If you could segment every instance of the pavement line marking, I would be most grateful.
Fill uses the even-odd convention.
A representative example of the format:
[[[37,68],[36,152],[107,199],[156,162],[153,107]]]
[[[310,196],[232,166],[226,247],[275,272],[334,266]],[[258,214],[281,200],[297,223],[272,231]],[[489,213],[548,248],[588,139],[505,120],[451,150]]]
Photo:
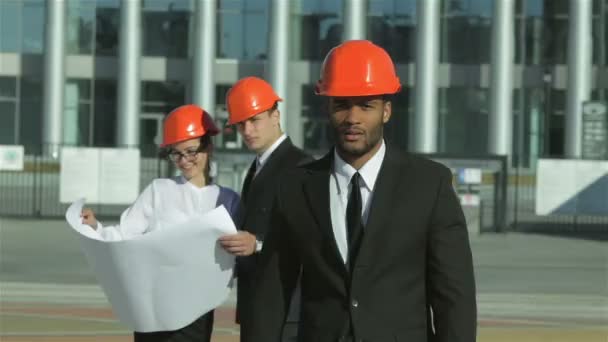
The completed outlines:
[[[102,318],[92,317],[74,316],[70,315],[60,314],[55,315],[53,314],[31,313],[13,312],[8,311],[0,312],[0,315],[17,316],[17,317],[34,318],[55,319],[60,320],[58,319],[67,320],[86,321],[102,323],[120,323],[115,319]]]

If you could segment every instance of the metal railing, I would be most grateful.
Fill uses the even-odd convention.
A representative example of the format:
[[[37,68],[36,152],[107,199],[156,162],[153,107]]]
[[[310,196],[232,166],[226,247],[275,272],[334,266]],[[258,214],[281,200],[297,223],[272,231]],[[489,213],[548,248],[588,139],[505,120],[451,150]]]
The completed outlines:
[[[608,237],[608,216],[559,215],[541,216],[535,214],[536,184],[536,175],[534,171],[522,169],[509,169],[506,157],[494,156],[480,156],[476,157],[439,154],[422,155],[450,167],[455,173],[458,168],[480,168],[483,173],[482,183],[475,187],[481,201],[478,208],[464,208],[467,215],[475,220],[479,232],[524,231],[570,233],[594,237],[601,236]],[[49,157],[34,155],[26,155],[24,171],[0,171],[0,215],[9,217],[46,218],[63,218],[68,205],[59,202],[60,184],[60,164],[58,160]],[[247,170],[253,158],[253,154],[240,150],[228,150],[216,149],[213,158],[217,165],[216,182],[239,192]],[[156,158],[142,158],[140,164],[140,189],[144,188],[155,178],[167,177],[175,173],[170,162]],[[93,204],[93,208],[100,217],[117,218],[127,205],[107,205]],[[322,153],[311,153],[320,157]],[[457,193],[459,185],[455,182]]]

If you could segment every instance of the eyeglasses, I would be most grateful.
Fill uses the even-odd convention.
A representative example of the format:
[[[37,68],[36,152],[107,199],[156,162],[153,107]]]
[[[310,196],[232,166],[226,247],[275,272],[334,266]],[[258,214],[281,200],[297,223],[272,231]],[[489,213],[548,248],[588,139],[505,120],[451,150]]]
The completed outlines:
[[[201,152],[201,150],[200,146],[194,149],[188,149],[183,152],[176,151],[172,151],[168,154],[168,158],[172,161],[175,162],[179,162],[180,159],[183,158],[187,161],[193,161],[196,159],[196,155]]]

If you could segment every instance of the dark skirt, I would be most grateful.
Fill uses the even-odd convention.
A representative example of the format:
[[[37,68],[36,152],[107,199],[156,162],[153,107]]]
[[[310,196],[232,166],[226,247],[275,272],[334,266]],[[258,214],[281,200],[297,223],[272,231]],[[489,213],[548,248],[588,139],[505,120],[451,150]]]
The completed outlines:
[[[149,332],[145,333],[139,332],[134,332],[134,342],[210,342],[212,332],[214,317],[213,311],[210,312],[202,316],[188,326],[175,331],[171,331]]]

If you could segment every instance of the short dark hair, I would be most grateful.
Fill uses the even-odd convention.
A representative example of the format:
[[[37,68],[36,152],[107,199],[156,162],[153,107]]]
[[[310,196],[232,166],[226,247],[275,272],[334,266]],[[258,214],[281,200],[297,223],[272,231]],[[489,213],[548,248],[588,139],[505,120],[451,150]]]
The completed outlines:
[[[394,94],[383,94],[382,97],[383,101],[386,102],[393,102],[393,100],[395,96]]]
[[[278,108],[279,101],[275,101],[275,102],[271,108],[268,110],[271,112],[277,110]]]

